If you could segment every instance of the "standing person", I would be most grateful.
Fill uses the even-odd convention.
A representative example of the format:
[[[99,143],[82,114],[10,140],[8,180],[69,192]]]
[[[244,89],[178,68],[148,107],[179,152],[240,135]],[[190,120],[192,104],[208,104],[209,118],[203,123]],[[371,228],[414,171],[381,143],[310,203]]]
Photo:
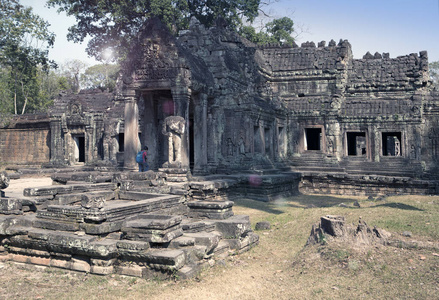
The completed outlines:
[[[143,152],[142,159],[143,157],[143,172],[145,172],[149,170],[149,167],[147,163],[147,154],[148,148],[149,147],[145,146]]]
[[[147,163],[147,152],[148,148],[146,145],[143,150],[139,151],[136,156],[136,162],[138,163],[139,167],[139,172],[144,172],[148,170],[149,169]]]

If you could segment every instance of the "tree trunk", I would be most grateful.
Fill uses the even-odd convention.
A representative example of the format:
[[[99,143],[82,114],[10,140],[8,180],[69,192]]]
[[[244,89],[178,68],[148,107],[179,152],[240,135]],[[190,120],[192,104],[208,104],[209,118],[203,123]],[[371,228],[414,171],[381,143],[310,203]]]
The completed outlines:
[[[25,112],[25,109],[27,104],[28,98],[24,90],[24,86],[23,82],[21,82],[22,92],[25,99],[24,105],[23,106],[21,115],[22,114],[26,113]]]

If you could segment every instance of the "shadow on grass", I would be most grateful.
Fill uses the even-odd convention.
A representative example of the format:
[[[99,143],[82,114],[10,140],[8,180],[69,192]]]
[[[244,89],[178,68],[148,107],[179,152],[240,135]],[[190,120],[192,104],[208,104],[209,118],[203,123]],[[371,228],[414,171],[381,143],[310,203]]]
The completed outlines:
[[[284,211],[280,210],[274,202],[265,202],[256,200],[246,199],[237,199],[233,200],[235,204],[241,206],[262,211],[272,214],[278,215],[284,213]]]
[[[295,196],[288,199],[290,207],[304,208],[321,207],[331,207],[339,205],[343,203],[349,205],[353,203],[356,199],[336,197],[327,195],[307,195],[302,194]],[[351,208],[356,208],[355,206]]]
[[[269,202],[264,202],[256,200],[246,199],[238,199],[233,201],[238,205],[249,208],[263,211],[272,214],[279,214],[284,213],[283,207],[303,208],[324,207],[330,207],[339,205],[342,203],[349,205],[357,199],[333,197],[335,196],[317,195],[306,195],[301,194],[285,198],[281,197],[273,201]],[[350,208],[357,208],[355,207],[347,207]]]
[[[409,205],[401,203],[383,203],[385,204],[381,204],[374,206],[374,208],[385,207],[400,209],[405,210],[423,211],[425,210],[421,209],[420,209],[416,207]]]

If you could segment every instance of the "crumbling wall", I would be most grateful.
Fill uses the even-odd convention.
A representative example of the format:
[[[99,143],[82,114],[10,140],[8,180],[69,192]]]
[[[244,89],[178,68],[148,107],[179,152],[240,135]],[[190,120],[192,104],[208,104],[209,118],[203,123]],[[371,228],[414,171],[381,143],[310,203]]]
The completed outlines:
[[[50,157],[50,128],[47,116],[35,115],[26,115],[24,116],[18,116],[12,119],[11,123],[7,126],[0,128],[0,163],[5,164],[17,164],[40,165],[49,161]]]

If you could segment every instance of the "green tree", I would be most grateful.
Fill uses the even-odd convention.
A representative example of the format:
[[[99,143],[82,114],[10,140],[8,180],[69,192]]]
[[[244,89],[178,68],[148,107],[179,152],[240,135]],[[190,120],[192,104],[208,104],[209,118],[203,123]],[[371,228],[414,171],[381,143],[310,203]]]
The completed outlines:
[[[231,27],[236,30],[242,25],[242,20],[252,22],[258,15],[262,0],[121,0],[117,1],[99,0],[47,0],[48,7],[58,7],[58,12],[64,12],[68,15],[76,18],[77,23],[69,28],[68,39],[77,42],[83,42],[87,35],[91,37],[87,47],[87,53],[100,61],[104,61],[103,54],[105,49],[110,48],[114,50],[116,57],[123,60],[130,45],[134,42],[145,21],[154,16],[160,18],[169,28],[174,33],[181,29],[187,29],[190,18],[194,16],[207,26],[211,26],[217,17],[221,16],[227,20]]]
[[[21,107],[21,114],[25,113],[28,106],[35,109],[39,92],[38,75],[38,67],[42,67],[44,71],[48,71],[49,67],[55,64],[48,60],[48,49],[53,46],[55,35],[48,30],[50,24],[32,12],[32,8],[21,6],[18,0],[0,0],[0,67],[3,69],[2,76],[6,76],[5,71],[8,73],[5,87],[8,92],[2,93],[2,97],[6,97],[10,96],[13,103],[13,110],[16,115]],[[7,99],[2,98],[1,102],[4,108],[9,107]]]
[[[238,31],[241,35],[254,43],[259,44],[266,44],[270,43],[285,44],[292,45],[294,41],[292,34],[294,31],[294,22],[288,17],[282,17],[284,18],[275,19],[272,21],[265,24],[262,29],[258,33],[253,26],[244,26]]]
[[[118,74],[120,70],[119,65],[115,64],[97,64],[86,69],[84,73],[81,76],[81,85],[85,88],[98,88],[104,90],[113,91],[115,87]]]
[[[429,70],[430,78],[432,81],[434,87],[439,88],[439,61],[436,61],[429,63]]]
[[[69,60],[64,63],[61,67],[63,76],[67,79],[68,83],[68,84],[71,89],[70,91],[74,93],[79,93],[79,92],[81,88],[81,77],[84,72],[88,66],[87,63],[77,59],[72,59],[74,60]]]

